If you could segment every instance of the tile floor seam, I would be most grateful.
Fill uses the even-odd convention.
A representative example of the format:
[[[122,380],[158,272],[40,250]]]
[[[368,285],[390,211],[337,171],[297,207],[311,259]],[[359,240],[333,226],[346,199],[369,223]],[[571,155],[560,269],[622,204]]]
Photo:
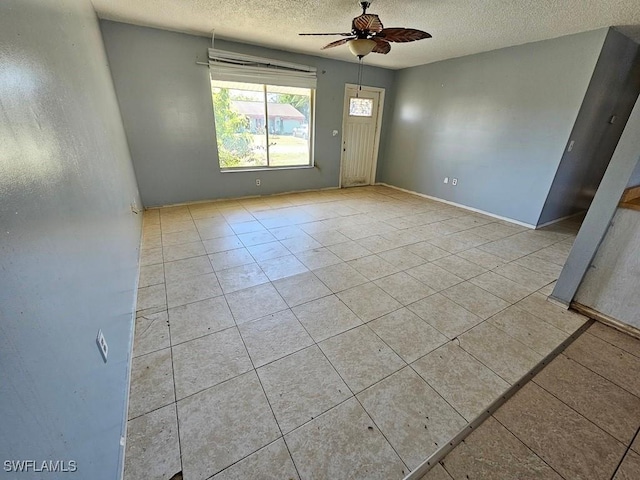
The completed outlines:
[[[224,332],[233,328],[237,328],[237,325],[232,325],[215,331],[206,333],[207,334],[200,335],[190,338],[187,340],[180,341],[174,344],[173,344],[168,348],[176,347],[192,341],[200,339],[214,335],[219,333]],[[216,298],[220,298],[218,297],[213,297]],[[235,318],[234,321],[235,323]]]
[[[630,443],[626,448],[625,452],[620,459],[620,460],[613,473],[610,480],[615,480],[615,478],[617,474],[623,463],[630,451],[633,451],[632,446],[636,439],[640,434],[640,428],[638,428]]]
[[[275,286],[273,286],[272,282],[267,282],[262,284],[261,284],[250,287],[232,292],[223,295],[233,318],[236,327],[239,329],[240,325],[252,323],[266,318],[272,315],[293,309],[286,302]],[[238,320],[234,314],[228,302],[227,295],[233,294],[259,286],[267,285],[271,284],[278,295],[282,300],[286,307],[272,312],[271,313],[247,320],[238,323]]]
[[[249,356],[252,363],[253,369],[257,376],[266,399],[272,412],[274,419],[284,441],[288,451],[289,455],[293,462],[299,477],[300,477],[299,472],[292,455],[288,445],[286,442],[285,435],[282,430],[276,416],[270,401],[257,370],[261,368],[276,362],[282,359],[293,355],[311,347],[316,346],[320,352],[324,355],[328,362],[329,362],[336,373],[342,380],[345,384],[349,390],[351,390],[344,380],[342,378],[328,358],[326,356],[320,347],[297,317],[293,311],[292,313],[296,319],[302,326],[302,327],[307,333],[314,343],[305,347],[299,350],[295,351],[273,360],[257,368],[256,368],[250,355]],[[351,391],[351,397],[349,397],[338,404],[339,405],[343,403],[355,395]],[[248,354],[248,350],[245,343],[241,333],[240,334],[241,338],[246,349]],[[322,413],[325,413],[332,409],[338,405],[333,406]],[[287,435],[298,428],[299,428],[303,425],[300,425],[293,430],[287,433]],[[312,419],[302,424],[304,425],[314,420]],[[315,418],[321,415],[317,415]],[[291,310],[289,307],[288,310]]]
[[[410,365],[419,359],[417,359],[413,362],[409,363],[390,345],[371,327],[368,327],[378,338],[382,342],[405,363],[405,366],[412,366]],[[364,324],[368,326],[368,324],[378,319],[379,319],[403,309],[408,307],[404,306],[400,308],[388,313],[374,319]],[[448,341],[443,344],[437,347],[418,358],[421,358],[436,350],[449,342]],[[414,313],[418,319],[426,323],[430,326],[436,330],[433,326],[429,325],[426,321]],[[366,388],[370,388],[372,385]],[[406,367],[401,367],[404,368]],[[378,383],[380,382],[375,382]]]
[[[285,438],[294,432],[300,429],[321,417],[331,411],[347,402],[356,396],[352,393],[351,395],[329,408],[318,414],[312,418],[297,426],[288,432],[283,434],[283,438]]]
[[[511,386],[504,392],[488,407],[479,415],[466,426],[471,427],[473,423],[480,421],[475,430],[479,429],[487,418],[490,416],[500,423],[494,414],[505,404],[522,388],[533,378],[532,372],[539,373],[581,335],[579,334],[573,339],[576,334],[574,333],[567,337],[564,341],[517,381],[513,383],[506,382]],[[439,457],[438,463],[447,457],[446,456],[470,435],[468,428],[466,427],[449,441],[449,445],[453,447],[450,451]],[[503,425],[510,433],[528,448],[536,455],[531,448],[509,429]],[[588,325],[582,325],[578,330],[586,331],[592,323],[586,322]],[[463,436],[460,440],[456,440],[459,436]],[[434,455],[440,454],[437,450]],[[485,414],[489,416],[482,419]],[[458,442],[454,447],[454,441]],[[432,458],[428,457],[425,462]],[[431,464],[429,471],[433,466]]]
[[[537,382],[535,380],[535,375],[523,384],[523,386],[531,382],[543,390],[579,416],[594,427],[607,436],[615,443],[618,443],[626,448],[625,454],[621,457],[618,468],[624,459],[625,455],[631,448],[635,435],[628,446],[616,438],[584,415],[573,408]],[[563,478],[567,478],[554,469],[541,455],[536,452],[522,439],[516,434],[509,429],[509,427],[499,420],[495,415],[499,409],[491,415],[498,422],[535,454],[543,460],[551,468]],[[554,359],[563,354],[561,351]],[[586,334],[585,330],[580,336]],[[615,471],[611,478],[615,477]],[[640,427],[636,433],[637,436]],[[550,361],[547,365],[551,363]]]
[[[176,388],[175,373],[173,351],[171,335],[171,323],[168,311],[169,309],[168,295],[166,285],[166,268],[163,268],[165,279],[165,293],[167,309],[167,320],[169,340],[169,345],[171,357],[171,364],[175,409],[175,413],[177,434],[180,463],[180,471],[182,472],[184,468],[183,463],[182,447],[181,443],[180,428],[180,424],[178,410],[178,401]],[[162,219],[160,215],[160,223]]]
[[[213,480],[217,476],[221,474],[249,457],[263,449],[268,447],[276,443],[282,439],[284,442],[284,436],[281,436],[276,439],[270,442],[262,447],[232,463],[226,467],[210,476],[205,478],[204,480]]]
[[[586,332],[591,336],[596,338],[634,357],[640,359],[640,355],[630,352],[611,342],[600,337],[599,336],[589,332]],[[627,335],[639,341],[640,343],[640,338],[635,337],[628,334],[617,329],[602,322],[598,321],[599,324],[613,329],[620,334]]]
[[[262,392],[271,412],[274,421],[280,433],[280,437],[274,441],[274,442],[281,438],[282,438],[284,442],[288,452],[289,456],[293,463],[293,457],[289,448],[284,439],[284,435],[281,428],[276,416],[272,405],[267,394],[259,374],[247,347],[245,340],[238,327],[239,334],[245,350],[253,368],[252,370],[259,382]],[[239,461],[255,453],[267,445],[262,446],[244,457],[237,461]],[[296,470],[296,472],[300,478],[300,475],[298,469],[294,461],[294,467]],[[221,472],[217,472],[213,475],[216,475]],[[230,308],[228,304],[226,305]],[[225,299],[226,302],[226,296]]]
[[[507,309],[513,306],[515,304],[510,304],[505,307],[501,309],[487,318],[483,318],[483,323],[488,320]],[[479,316],[478,314],[471,311],[453,298],[449,298],[448,296],[444,295],[442,295],[446,298],[457,304],[459,306],[469,312],[477,316]],[[454,285],[448,288],[452,288],[466,282],[467,281]],[[445,289],[436,293],[441,293],[449,289]],[[486,292],[498,298],[500,298],[490,292]],[[506,300],[502,299],[504,302],[508,302]],[[482,287],[477,287],[480,288]]]
[[[317,342],[309,332],[305,326],[295,314],[292,310],[294,316],[302,326],[303,328],[312,340],[314,345],[315,345],[326,359],[333,369],[338,376],[347,387],[351,393],[351,396],[355,396],[355,392],[353,390],[345,380],[342,376],[338,370],[321,347],[320,343],[325,341],[328,338],[321,340],[321,342]],[[334,337],[343,333],[347,331],[353,330],[367,324],[361,324],[363,325],[358,325],[338,334],[334,335]],[[345,307],[351,311],[347,305],[345,303]],[[337,299],[344,304],[339,298]],[[352,312],[354,315],[356,313]],[[304,348],[312,347],[310,346]],[[277,358],[274,362],[278,360]],[[332,409],[328,409],[328,411]],[[358,318],[356,314],[357,319]],[[328,337],[331,338],[333,337]],[[332,407],[333,408],[336,406]]]
[[[524,345],[531,350],[540,355],[542,355],[527,344],[525,343],[517,337],[513,335],[503,328],[493,323],[489,324],[495,328],[496,328],[504,333],[513,339],[519,342]],[[519,307],[515,303],[493,315],[484,321],[488,321],[503,312],[509,308],[515,307],[524,312],[527,313],[527,312]],[[545,323],[549,326],[555,329],[562,334],[566,334],[566,332],[551,324],[537,317],[535,317],[539,320]]]
[[[177,405],[177,399],[158,407],[155,407],[149,410],[135,416],[127,419],[127,422],[138,419],[150,413],[152,413],[167,407],[168,406],[173,405]]]
[[[569,359],[577,363],[591,372],[607,380],[626,392],[632,395],[637,398],[640,398],[640,394],[629,391],[626,387],[596,371],[572,357],[565,355]],[[611,345],[614,346],[616,345]],[[620,347],[615,347],[618,348]],[[624,352],[627,353],[629,352]]]
[[[356,325],[338,333],[332,335],[328,337],[324,338],[318,342],[310,335],[308,331],[304,325],[294,312],[293,313],[296,319],[300,322],[307,333],[312,339],[314,341],[314,345],[320,347],[319,343],[323,342],[328,339],[336,337],[342,334],[350,331],[363,326],[367,324],[363,323]],[[281,357],[282,358],[284,358],[298,352],[294,352]],[[280,359],[281,358],[279,358],[268,363],[269,364],[274,362]],[[309,303],[313,302],[312,300],[311,302],[307,302]],[[359,319],[360,321],[359,317],[355,316]],[[323,297],[321,298],[325,298],[327,297]],[[265,365],[261,365],[261,367],[263,366]],[[309,347],[304,347],[307,348]]]
[[[371,421],[376,427],[387,443],[389,445],[400,460],[407,471],[407,474],[411,472],[411,470],[408,466],[403,458],[399,453],[380,427],[375,421],[370,413],[369,413],[360,400],[355,394],[354,397],[357,402],[364,411]]]
[[[434,386],[417,371],[413,365],[414,361],[412,364],[408,364],[408,367],[412,369],[431,389],[435,391],[438,396],[450,407],[462,418],[467,421],[465,416],[441,394],[439,390]],[[437,348],[439,348],[451,342],[448,342]],[[428,353],[432,353],[438,349],[435,349]]]
[[[509,262],[506,263],[491,270],[489,270],[497,275],[498,275],[519,285],[524,288],[532,288],[525,285],[517,282],[507,277],[496,271],[498,269],[502,267],[514,264],[514,262],[518,260],[516,258],[516,260]],[[547,283],[541,287],[539,288],[543,288],[548,285],[556,281],[557,281],[557,277],[556,279],[551,281]],[[523,266],[519,265],[515,264],[520,267],[528,270],[532,273],[539,273],[541,272],[536,272],[532,270],[530,270]],[[536,289],[536,291],[538,290],[540,289]],[[532,294],[535,293],[534,291]]]
[[[520,310],[524,311],[525,313],[529,313],[548,325],[557,329],[565,333],[569,333],[550,322],[549,322],[544,318],[542,318],[528,311],[519,305],[520,303],[528,298],[532,297],[539,293],[539,290],[537,290],[512,305]],[[578,313],[574,310],[568,308],[564,310],[573,313]],[[585,318],[585,322],[589,320],[589,317],[583,316]],[[553,305],[550,301],[549,304]],[[545,301],[549,301],[546,299],[545,297]]]
[[[562,474],[558,471],[551,465],[540,455],[536,452],[523,440],[519,436],[509,429],[509,427],[499,420],[495,415],[495,414],[499,409],[490,416],[501,425],[522,444],[534,455],[538,458],[553,471],[561,478],[565,480],[573,480],[572,478],[568,478]]]
[[[205,387],[179,398],[180,399],[176,398],[176,403],[180,402],[212,388],[217,387],[227,382],[235,379],[257,369],[253,368],[252,370],[248,370],[241,373],[235,374],[232,376],[216,383]],[[250,360],[250,357],[247,352],[247,356]],[[236,327],[230,327],[228,330],[231,328],[238,328]]]
[[[618,439],[609,432],[597,424],[592,420],[572,406],[568,404],[559,397],[554,393],[536,380],[536,376],[535,376],[529,380],[550,395],[562,403],[570,409],[579,415],[605,433],[617,442],[625,446],[630,448],[633,442],[634,436],[629,444],[630,445],[625,445],[625,442]],[[638,423],[638,427],[640,430],[640,420]],[[562,355],[562,353],[558,355],[558,357]],[[639,397],[633,395],[637,398]]]
[[[428,324],[435,329],[441,334],[449,339],[449,341],[458,341],[458,347],[462,348],[459,341],[460,336],[468,332],[478,326],[486,322],[489,319],[481,319],[481,322],[477,323],[458,334],[454,338],[450,338],[442,331],[435,326],[431,324],[425,319],[421,317],[421,316],[414,312],[419,318]],[[424,298],[428,298],[434,295],[441,294],[440,292],[436,292]],[[413,303],[406,306],[407,309],[412,305],[421,301],[425,299],[423,299]],[[465,308],[457,304],[456,304],[462,308]],[[448,298],[449,297],[443,297]],[[469,312],[472,313],[474,312]]]
[[[593,370],[587,366],[582,364],[582,363],[575,359],[567,356],[564,352],[559,355],[563,355],[567,360],[574,362],[587,370],[591,373],[611,383],[625,392],[631,395],[636,398],[640,399],[640,395],[632,392],[628,390],[624,387],[618,384],[613,380],[607,377],[600,373]],[[588,330],[583,333],[588,333]],[[596,322],[598,321],[593,320]]]
[[[457,345],[464,351],[469,355],[488,369],[505,382],[511,387],[518,382],[513,382],[505,378],[493,369],[479,358],[475,356],[472,352],[464,348],[459,340],[460,334],[451,341],[457,340],[458,341]],[[484,321],[467,330],[467,332],[480,325],[488,320],[484,320]]]

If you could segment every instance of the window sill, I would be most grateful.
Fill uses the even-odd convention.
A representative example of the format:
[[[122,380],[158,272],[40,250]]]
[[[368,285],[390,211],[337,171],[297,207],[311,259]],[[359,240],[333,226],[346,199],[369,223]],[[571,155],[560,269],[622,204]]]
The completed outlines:
[[[317,167],[314,165],[306,165],[302,166],[292,166],[270,167],[244,167],[232,168],[220,169],[220,173],[228,173],[251,172],[256,172],[288,170],[313,169]]]

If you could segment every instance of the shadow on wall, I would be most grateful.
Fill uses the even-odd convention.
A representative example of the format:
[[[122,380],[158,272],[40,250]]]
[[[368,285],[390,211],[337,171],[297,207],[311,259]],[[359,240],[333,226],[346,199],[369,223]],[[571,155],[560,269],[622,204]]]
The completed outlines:
[[[612,27],[608,33],[582,105],[538,222],[538,226],[588,210],[624,129],[640,91],[640,46]]]

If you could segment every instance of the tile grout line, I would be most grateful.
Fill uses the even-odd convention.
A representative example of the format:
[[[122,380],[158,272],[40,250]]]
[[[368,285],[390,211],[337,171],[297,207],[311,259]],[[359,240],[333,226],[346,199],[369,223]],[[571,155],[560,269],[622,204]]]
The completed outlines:
[[[611,346],[615,347],[620,350],[636,358],[640,359],[640,355],[630,352],[622,347],[615,344],[610,341],[598,336],[593,333],[589,332],[590,335],[606,343]],[[623,335],[628,336],[624,331],[618,330],[613,327],[601,322],[597,320],[596,321],[597,324],[613,329],[617,332]],[[640,340],[636,338],[639,342]],[[636,337],[631,337],[634,338]]]
[[[639,427],[631,441],[627,447],[611,477],[611,480],[615,480],[615,478],[629,452],[632,451],[632,446],[636,440],[637,439],[639,438],[640,434],[640,429]]]
[[[357,393],[359,394],[380,383],[395,374],[406,368],[410,368],[421,379],[448,405],[462,418],[466,420],[464,416],[454,406],[450,404],[448,400],[442,396],[442,394],[417,372],[412,365],[413,363],[435,351],[445,345],[457,339],[457,337],[450,340],[445,335],[440,332],[448,341],[423,355],[411,363],[407,362],[381,337],[377,333],[373,328],[369,326],[370,331],[406,364],[404,366],[379,380]],[[402,307],[387,314],[383,315],[363,324],[365,325],[385,316],[407,307]],[[426,323],[435,329],[436,328],[432,326],[418,315],[414,313],[420,320]],[[367,411],[365,407],[361,404],[362,408]],[[388,439],[389,444],[393,446]]]
[[[348,384],[323,350],[320,345],[316,343],[316,345],[338,376],[351,392],[351,397],[325,411],[323,414],[329,412],[352,398],[356,400],[367,416],[376,427],[382,436],[409,472],[410,470],[400,455],[381,429],[360,401],[352,388]],[[405,363],[405,366],[393,372],[366,388],[357,393],[360,393],[374,385],[375,385],[408,366],[407,365],[402,358],[401,360]],[[319,417],[318,416],[293,430],[296,430],[309,423]],[[366,325],[366,323],[350,329],[351,330]],[[369,328],[377,337],[377,334],[369,327]]]
[[[585,323],[559,345],[528,372],[524,375],[477,417],[469,423],[452,438],[449,442],[426,459],[423,463],[403,479],[406,480],[418,480],[430,470],[434,465],[438,463],[459,444],[473,431],[479,427],[488,417],[493,415],[506,401],[512,397],[540,371],[588,329],[593,324],[593,320],[587,320]]]
[[[284,437],[284,434],[281,428],[274,411],[261,379],[254,362],[250,355],[244,338],[235,320],[232,313],[237,330],[246,352],[247,356],[249,359],[253,368],[253,371],[260,385],[262,392],[272,414],[275,423],[280,433],[280,436],[274,442],[281,438],[282,438],[290,458],[293,464],[297,474],[300,479],[300,474],[298,468],[295,463],[289,447]],[[258,449],[243,457],[236,462],[237,463],[260,450],[266,446],[263,446]],[[231,310],[225,295],[224,297],[230,312]],[[213,475],[216,475],[220,472],[218,472]],[[275,289],[273,285],[271,286]],[[237,378],[237,376],[233,378]]]
[[[572,406],[568,404],[551,391],[549,390],[543,385],[539,383],[533,378],[531,380],[535,385],[554,398],[560,402],[568,408],[580,416],[607,435],[616,442],[624,445],[624,442],[615,437],[612,433],[609,432],[589,418],[584,414],[577,410]],[[562,352],[558,356],[562,355]],[[582,332],[585,334],[587,332]],[[568,356],[567,359],[572,360],[568,358]]]
[[[328,409],[321,414],[297,427],[293,431],[312,422],[320,416],[334,409],[338,406],[353,398],[355,399],[372,422],[378,429],[385,440],[403,464],[407,470],[410,470],[395,448],[357,397],[357,395],[345,380],[321,347],[315,340],[307,330],[305,326],[297,318],[294,313],[295,317],[305,330],[316,346],[341,380],[349,390],[351,392],[351,396],[338,404]],[[382,379],[357,393],[359,393],[382,381],[406,367],[408,365],[402,358],[398,356],[406,365],[386,376]],[[380,338],[371,327],[368,327],[371,332],[375,335],[397,355],[398,354]],[[361,321],[363,321],[351,309],[348,305],[344,304],[336,294],[336,298],[342,303]],[[352,328],[346,331],[348,331],[367,325],[365,321],[363,324]]]
[[[178,439],[178,444],[180,463],[180,472],[183,472],[183,460],[180,430],[180,424],[178,412],[178,401],[176,389],[175,374],[172,339],[171,338],[171,323],[169,315],[169,307],[167,286],[166,277],[166,272],[164,256],[164,242],[162,239],[162,215],[159,215],[160,219],[161,239],[161,243],[163,255],[163,272],[165,283],[164,282],[165,290],[165,299],[167,318],[167,322],[169,338],[169,344],[171,359],[172,378],[174,398],[175,412],[176,426],[177,430],[176,434]]]
[[[527,444],[522,440],[513,432],[509,428],[508,426],[503,423],[493,414],[489,416],[494,419],[498,423],[521,444],[530,452],[553,471],[561,478],[565,480],[572,480],[571,478],[567,478],[559,472]],[[441,461],[445,459],[443,458]]]
[[[570,360],[578,364],[588,370],[592,373],[606,380],[615,385],[622,390],[637,398],[640,398],[640,396],[636,393],[629,391],[626,387],[621,385],[617,383],[613,380],[594,370],[590,367],[571,357],[564,355]],[[609,343],[610,346],[614,347],[623,352],[634,356],[616,346]],[[594,324],[599,322],[596,320],[590,319]],[[595,337],[595,336],[586,331],[587,335],[588,334]],[[633,356],[634,358],[639,358],[637,357]],[[604,340],[600,339],[601,340],[604,342]]]

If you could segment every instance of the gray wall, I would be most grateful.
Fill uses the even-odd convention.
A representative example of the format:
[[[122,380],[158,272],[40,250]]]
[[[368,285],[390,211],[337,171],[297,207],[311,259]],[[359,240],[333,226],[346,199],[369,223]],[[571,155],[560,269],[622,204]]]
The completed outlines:
[[[608,33],[577,119],[569,140],[575,142],[571,152],[566,149],[561,161],[538,223],[542,224],[580,212],[588,209],[613,153],[640,91],[640,57],[638,44],[611,28]],[[614,114],[617,118],[613,124],[608,122]]]
[[[211,39],[108,21],[102,21],[101,27],[144,206],[154,206],[209,199],[263,194],[338,186],[339,174],[341,133],[333,138],[331,130],[341,131],[345,83],[355,83],[357,79],[357,64],[272,50],[250,45],[215,40],[216,48],[316,66],[319,72],[316,97],[315,160],[318,168],[254,172],[219,172],[208,67],[196,65],[196,61],[206,62]],[[387,107],[393,99],[394,71],[365,66],[363,83],[387,89]],[[390,127],[388,118],[383,124],[383,132]],[[255,178],[261,178],[261,188],[255,185]],[[380,142],[382,152],[386,141],[384,135]]]
[[[15,474],[15,478],[57,478],[116,479],[120,474],[129,360],[137,273],[140,218],[132,214],[129,205],[139,196],[96,16],[89,0],[3,0],[0,5],[0,396],[2,478],[14,478],[4,471],[4,460],[76,460],[78,471],[74,474]],[[104,364],[94,340],[101,327],[110,347],[108,363]]]
[[[571,251],[553,291],[552,296],[563,303],[568,304],[572,301],[609,227],[618,205],[620,198],[630,179],[640,159],[640,100],[637,100],[633,110],[596,194],[574,243]]]
[[[396,79],[396,96],[389,141],[378,171],[380,181],[468,206],[533,225],[537,224],[545,200],[598,58],[607,30],[595,31],[458,58],[398,71]],[[446,176],[460,179],[456,187],[442,183]]]

